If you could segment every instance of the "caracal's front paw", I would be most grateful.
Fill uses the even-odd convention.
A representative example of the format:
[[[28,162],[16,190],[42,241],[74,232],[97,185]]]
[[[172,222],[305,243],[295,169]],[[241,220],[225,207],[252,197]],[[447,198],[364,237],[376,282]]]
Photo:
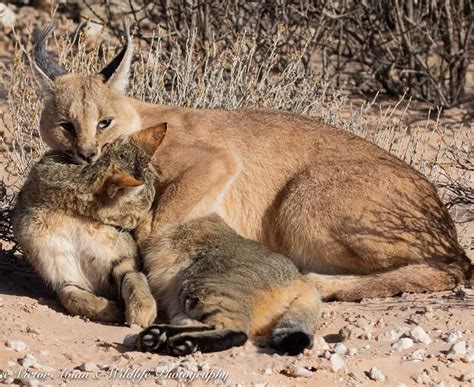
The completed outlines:
[[[126,323],[129,325],[135,324],[142,327],[146,327],[152,324],[155,320],[157,316],[157,308],[155,300],[151,295],[152,294],[146,296],[142,294],[141,297],[132,297],[126,307]]]

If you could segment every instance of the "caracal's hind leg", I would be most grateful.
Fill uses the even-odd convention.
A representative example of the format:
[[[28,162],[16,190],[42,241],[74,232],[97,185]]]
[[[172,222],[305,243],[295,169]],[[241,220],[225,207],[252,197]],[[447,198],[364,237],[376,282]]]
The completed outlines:
[[[353,301],[366,297],[391,296],[405,291],[415,292],[447,290],[459,283],[468,283],[471,276],[471,263],[457,241],[455,226],[437,195],[436,190],[425,178],[413,171],[406,176],[395,171],[382,160],[379,164],[361,166],[342,163],[331,175],[317,173],[319,166],[303,172],[289,183],[271,211],[272,219],[269,243],[273,249],[284,254],[294,261],[300,270],[319,274],[321,276],[310,276],[324,298]],[[372,177],[383,175],[383,171],[390,179],[382,180]],[[395,168],[409,168],[400,164]]]

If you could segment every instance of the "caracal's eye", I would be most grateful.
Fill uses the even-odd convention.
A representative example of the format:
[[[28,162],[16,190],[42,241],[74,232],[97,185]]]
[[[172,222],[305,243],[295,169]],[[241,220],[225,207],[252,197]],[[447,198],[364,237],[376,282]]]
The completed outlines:
[[[98,126],[97,124],[98,129],[104,129],[108,127],[111,124],[112,120],[111,118],[107,119],[104,119],[98,122]]]
[[[75,129],[74,124],[73,124],[70,122],[63,122],[59,124],[62,128],[70,134],[73,135],[75,135]]]

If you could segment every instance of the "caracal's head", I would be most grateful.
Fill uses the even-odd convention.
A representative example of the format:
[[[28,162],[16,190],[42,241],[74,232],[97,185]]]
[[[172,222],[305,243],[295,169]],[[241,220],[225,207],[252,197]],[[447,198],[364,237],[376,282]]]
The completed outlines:
[[[140,118],[130,101],[125,95],[127,87],[132,54],[131,40],[128,25],[125,29],[126,43],[119,53],[102,71],[95,75],[88,75],[70,74],[64,68],[49,57],[45,49],[45,44],[54,27],[50,24],[40,35],[33,51],[34,67],[40,78],[44,94],[44,107],[40,122],[40,131],[43,141],[52,149],[69,154],[77,163],[94,163],[99,157],[103,148],[107,145],[140,129]]]

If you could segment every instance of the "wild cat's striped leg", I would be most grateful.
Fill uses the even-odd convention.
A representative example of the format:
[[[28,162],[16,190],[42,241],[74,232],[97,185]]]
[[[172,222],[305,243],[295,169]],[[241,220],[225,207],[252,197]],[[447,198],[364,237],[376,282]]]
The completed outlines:
[[[61,303],[68,311],[72,315],[84,316],[94,321],[107,322],[119,322],[123,320],[123,311],[116,302],[103,297],[99,297],[90,291],[83,288],[78,285],[71,283],[65,283],[57,289],[58,297]]]
[[[128,257],[124,256],[113,262],[110,274],[115,281],[119,290],[119,295],[124,302],[125,306],[125,318],[127,325],[136,324],[144,327],[153,323],[157,314],[157,309],[155,300],[152,295],[147,281],[145,275],[137,270],[135,257]]]

